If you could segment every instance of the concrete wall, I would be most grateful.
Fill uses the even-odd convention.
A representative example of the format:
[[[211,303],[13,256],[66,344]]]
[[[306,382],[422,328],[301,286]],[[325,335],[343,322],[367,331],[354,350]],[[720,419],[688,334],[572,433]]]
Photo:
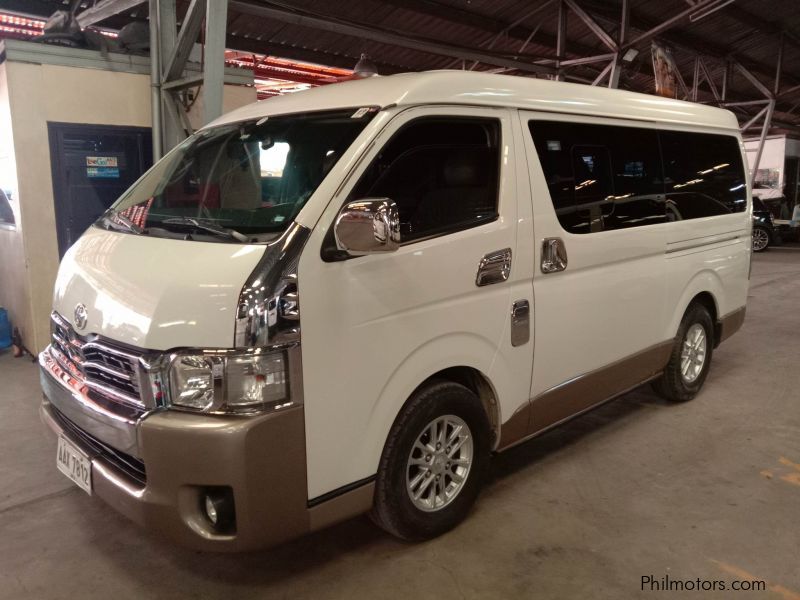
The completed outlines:
[[[18,191],[16,198],[20,212],[17,232],[0,231],[0,272],[0,302],[8,306],[12,319],[22,332],[25,343],[31,350],[40,351],[48,342],[52,293],[59,262],[58,255],[47,121],[58,122],[150,127],[150,84],[148,75],[8,61],[1,66],[5,71],[12,128]],[[224,101],[227,110],[256,100],[254,88],[226,86]],[[2,92],[0,92],[0,121],[2,121]]]

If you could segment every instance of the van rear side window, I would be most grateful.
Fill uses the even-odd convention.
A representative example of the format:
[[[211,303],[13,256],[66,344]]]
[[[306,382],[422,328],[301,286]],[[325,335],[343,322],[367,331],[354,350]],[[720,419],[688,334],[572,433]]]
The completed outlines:
[[[691,219],[745,211],[747,204],[746,183],[738,141],[735,137],[710,134],[669,131],[659,132],[665,171],[665,187],[669,220]]]
[[[563,228],[570,233],[589,233],[739,212],[746,209],[746,187],[738,141],[731,136],[668,131],[640,128],[551,121],[529,121],[529,127],[542,167],[556,214]]]

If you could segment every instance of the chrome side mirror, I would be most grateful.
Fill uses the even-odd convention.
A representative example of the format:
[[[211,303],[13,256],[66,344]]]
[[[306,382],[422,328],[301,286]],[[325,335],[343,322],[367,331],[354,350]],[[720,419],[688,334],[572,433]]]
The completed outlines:
[[[400,226],[399,215],[396,205],[390,198],[374,198],[354,201],[347,203],[340,211],[336,219],[334,227],[334,233],[337,249],[353,256],[395,251],[399,247],[400,239]]]

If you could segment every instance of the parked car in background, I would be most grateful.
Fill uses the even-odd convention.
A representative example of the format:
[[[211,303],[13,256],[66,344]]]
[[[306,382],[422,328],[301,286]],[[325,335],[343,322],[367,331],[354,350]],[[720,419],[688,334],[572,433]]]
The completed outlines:
[[[753,231],[752,236],[753,250],[756,252],[762,252],[772,245],[780,244],[780,235],[774,223],[772,215],[762,200],[754,196],[753,199]]]

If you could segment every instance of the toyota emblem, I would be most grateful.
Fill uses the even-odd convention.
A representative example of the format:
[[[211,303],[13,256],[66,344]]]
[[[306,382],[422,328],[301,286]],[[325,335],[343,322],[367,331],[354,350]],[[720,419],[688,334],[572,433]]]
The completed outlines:
[[[87,323],[88,317],[87,309],[83,303],[79,303],[75,308],[74,313],[74,322],[76,329],[81,330],[85,328]]]

